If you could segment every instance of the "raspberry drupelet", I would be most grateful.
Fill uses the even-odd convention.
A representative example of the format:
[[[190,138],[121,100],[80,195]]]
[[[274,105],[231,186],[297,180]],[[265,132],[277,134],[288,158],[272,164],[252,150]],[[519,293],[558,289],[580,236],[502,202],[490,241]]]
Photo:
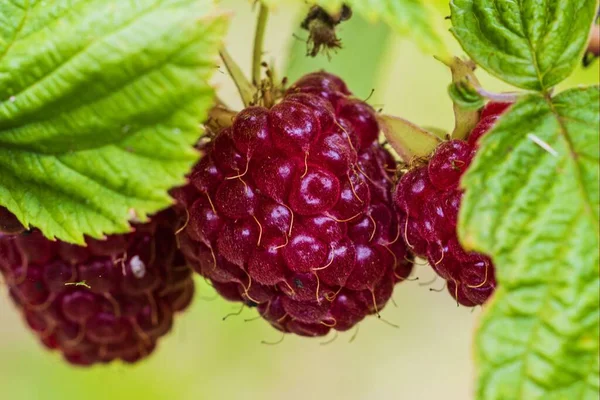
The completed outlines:
[[[409,249],[417,256],[426,258],[437,274],[447,281],[447,289],[459,304],[470,307],[483,304],[493,292],[496,286],[494,267],[489,257],[479,253],[465,251],[459,243],[456,231],[458,213],[463,193],[459,186],[460,178],[468,167],[477,150],[477,140],[490,129],[505,110],[509,107],[510,103],[489,102],[482,110],[479,121],[466,140],[449,140],[439,146],[427,164],[413,168],[403,175],[395,190],[395,203],[404,213],[402,224],[403,238]]]
[[[175,231],[178,218],[173,210],[166,210],[155,216],[150,223],[136,226],[131,234],[109,236],[106,240],[87,239],[87,248],[45,239],[38,230],[15,236],[0,235],[0,270],[8,285],[10,295],[30,328],[47,348],[61,352],[68,363],[83,366],[120,360],[132,364],[152,353],[160,337],[166,335],[171,328],[175,314],[185,309],[192,300],[194,289],[192,274],[177,247]]]
[[[291,86],[281,101],[271,108],[249,107],[237,114],[231,127],[223,128],[202,149],[205,154],[190,174],[190,185],[179,191],[178,198],[186,208],[187,225],[180,235],[181,248],[191,266],[210,281],[223,298],[257,308],[259,315],[280,331],[305,336],[323,336],[332,329],[343,331],[350,329],[368,315],[378,313],[390,299],[395,284],[407,278],[412,268],[412,262],[400,235],[400,218],[392,202],[392,179],[396,164],[391,155],[377,142],[379,128],[375,112],[369,105],[352,97],[341,78],[323,72],[306,75]]]

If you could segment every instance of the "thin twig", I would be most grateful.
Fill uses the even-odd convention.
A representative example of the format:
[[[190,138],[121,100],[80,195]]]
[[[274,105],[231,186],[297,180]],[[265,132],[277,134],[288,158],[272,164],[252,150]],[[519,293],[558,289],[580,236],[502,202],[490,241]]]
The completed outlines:
[[[233,59],[226,49],[222,48],[220,52],[221,59],[222,59],[227,69],[239,92],[243,102],[246,107],[252,104],[255,91],[254,87],[251,84],[244,75],[240,67]]]
[[[263,49],[264,39],[268,17],[268,7],[261,3],[258,16],[254,42],[252,72],[252,82],[257,88],[260,84],[261,76],[261,68]]]

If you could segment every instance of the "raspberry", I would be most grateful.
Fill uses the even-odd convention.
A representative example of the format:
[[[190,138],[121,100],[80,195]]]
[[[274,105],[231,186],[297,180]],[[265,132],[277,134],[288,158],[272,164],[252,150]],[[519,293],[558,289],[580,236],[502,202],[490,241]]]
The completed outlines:
[[[321,336],[333,329],[341,331],[350,329],[368,315],[378,313],[391,297],[394,284],[407,278],[413,266],[406,249],[399,237],[399,217],[391,198],[391,173],[396,165],[390,154],[376,142],[379,130],[374,110],[366,104],[352,98],[344,82],[336,76],[321,72],[304,76],[290,88],[280,103],[271,108],[249,107],[239,113],[230,128],[221,129],[204,149],[204,156],[190,175],[190,184],[176,195],[187,208],[188,222],[180,237],[181,249],[191,266],[210,281],[223,298],[256,307],[261,316],[279,330],[304,336]]]
[[[396,188],[395,197],[396,205],[407,214],[403,221],[403,236],[407,245],[416,256],[426,258],[437,274],[447,281],[448,290],[458,303],[468,307],[483,304],[493,292],[496,285],[494,267],[489,257],[475,252],[467,253],[458,242],[456,231],[457,218],[463,191],[459,187],[460,178],[468,167],[477,149],[477,140],[490,129],[503,112],[509,107],[511,103],[499,103],[491,102],[486,105],[482,111],[480,120],[469,136],[468,141],[460,140],[449,140],[439,146],[427,164],[412,169],[403,175]]]
[[[0,234],[10,235],[13,234],[18,234],[24,231],[24,227],[18,220],[15,215],[10,212],[7,208],[0,206]]]
[[[10,294],[28,325],[48,349],[59,350],[70,364],[85,366],[117,360],[133,363],[149,355],[154,350],[158,340],[170,330],[174,313],[184,310],[192,300],[194,287],[190,268],[184,267],[185,261],[177,248],[173,226],[179,220],[172,209],[159,214],[148,224],[136,226],[135,232],[124,235],[114,235],[103,241],[88,239],[86,248],[44,238],[39,231],[13,236],[0,235],[0,270],[8,284]]]

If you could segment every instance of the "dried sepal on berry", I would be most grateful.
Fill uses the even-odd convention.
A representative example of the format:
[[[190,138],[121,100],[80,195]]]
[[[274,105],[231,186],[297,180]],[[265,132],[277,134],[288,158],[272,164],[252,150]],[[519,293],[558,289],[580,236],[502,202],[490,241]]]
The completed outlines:
[[[442,143],[442,139],[433,133],[410,122],[402,118],[388,115],[380,115],[379,121],[388,143],[396,152],[403,162],[410,164],[417,158],[427,157]]]

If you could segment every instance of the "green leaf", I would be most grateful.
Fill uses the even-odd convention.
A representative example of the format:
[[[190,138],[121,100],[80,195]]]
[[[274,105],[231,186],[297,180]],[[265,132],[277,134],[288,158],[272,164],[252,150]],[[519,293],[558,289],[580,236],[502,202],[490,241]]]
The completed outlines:
[[[463,110],[468,111],[475,112],[485,105],[485,99],[466,81],[461,81],[450,84],[448,88],[449,95],[451,98],[455,106]]]
[[[173,202],[166,191],[184,182],[184,176],[198,156],[192,145],[201,134],[199,126],[212,102],[213,92],[206,82],[216,69],[215,60],[227,20],[215,12],[211,0],[156,0],[134,1],[110,0],[0,0],[0,155],[0,203],[14,213],[24,225],[39,227],[46,236],[83,244],[83,234],[98,238],[107,233],[125,232],[129,229],[128,220],[146,220],[148,216]]]
[[[530,95],[516,103],[492,131],[482,138],[479,152],[463,180],[466,192],[461,209],[459,229],[463,243],[467,248],[491,254],[494,262],[499,286],[491,303],[487,306],[476,336],[476,360],[479,365],[477,398],[485,400],[538,399],[599,399],[599,324],[600,320],[599,265],[599,160],[600,100],[598,87],[570,89],[554,98]]]
[[[473,60],[491,73],[511,84],[526,89],[545,91],[563,80],[570,75],[580,61],[586,46],[591,25],[597,10],[597,0],[452,0],[451,5],[453,32],[465,51]]]
[[[452,83],[449,87],[449,94],[453,101],[453,108],[455,120],[455,126],[451,136],[454,139],[465,139],[479,121],[479,110],[484,104],[484,100],[474,89],[473,85],[479,85],[479,82],[474,72],[476,68],[475,62],[468,60],[464,60],[456,57],[447,60],[439,59],[450,68],[452,75]]]
[[[338,12],[343,4],[350,6],[354,12],[361,15],[371,22],[382,20],[398,33],[402,35],[407,35],[416,40],[423,49],[427,51],[440,50],[442,47],[435,18],[441,19],[440,15],[428,1],[422,0],[309,0],[309,4],[316,4],[333,13]],[[306,3],[306,0],[261,0],[272,8],[281,4],[293,2],[298,3]]]

